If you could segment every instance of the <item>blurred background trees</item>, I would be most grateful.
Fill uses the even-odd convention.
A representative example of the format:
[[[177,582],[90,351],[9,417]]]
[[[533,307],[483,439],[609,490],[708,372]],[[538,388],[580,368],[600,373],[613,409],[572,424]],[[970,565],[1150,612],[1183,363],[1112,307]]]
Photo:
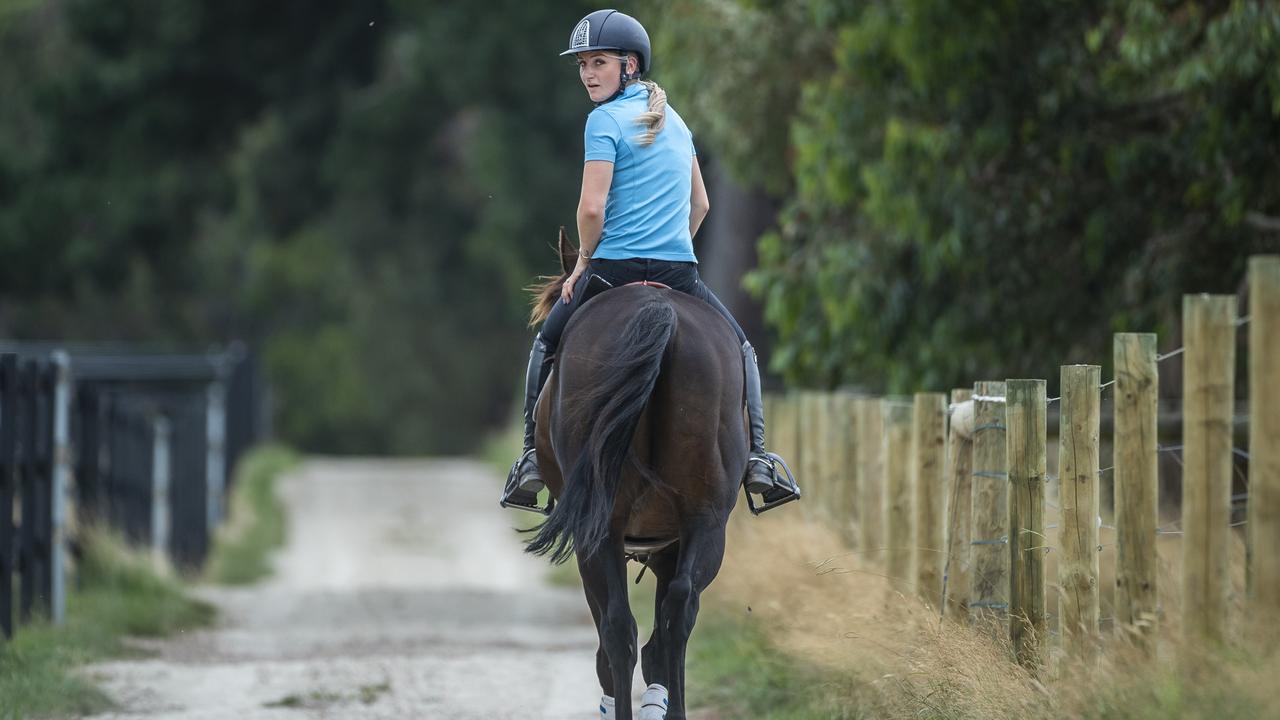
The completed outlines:
[[[261,350],[277,398],[276,431],[304,448],[332,452],[465,451],[509,415],[528,342],[524,285],[558,267],[549,246],[559,224],[573,226],[586,100],[570,65],[556,56],[587,3],[333,1],[0,0],[0,337],[143,341],[183,347],[246,338]],[[763,213],[758,268],[747,279],[777,337],[771,365],[791,382],[827,387],[848,383],[879,391],[952,386],[983,376],[1045,375],[1062,357],[1106,358],[1113,329],[1170,329],[1186,289],[1234,292],[1248,253],[1280,249],[1280,10],[1271,2],[943,2],[939,0],[658,0],[621,5],[648,25],[656,45],[655,75],[691,126],[715,183]],[[751,256],[757,238],[729,222],[699,241]]]
[[[977,377],[1044,377],[1065,357],[1094,363],[1110,356],[1110,334],[1117,329],[1170,331],[1177,326],[1181,292],[1235,292],[1248,253],[1280,251],[1280,4],[1259,1],[1197,2],[1114,0],[1075,3],[1004,1],[976,3],[918,0],[769,2],[765,0],[685,0],[671,4],[681,29],[663,37],[669,51],[681,54],[680,71],[669,81],[674,98],[694,97],[691,121],[744,181],[765,185],[784,198],[776,226],[760,242],[759,268],[749,279],[779,337],[772,365],[793,382],[825,387],[847,384],[888,392],[963,386]]]
[[[459,451],[478,441],[485,427],[506,420],[527,338],[524,288],[535,274],[559,267],[552,249],[559,224],[572,223],[585,104],[570,65],[555,56],[585,6],[546,7],[508,0],[487,3],[141,0],[57,0],[8,3],[0,16],[0,336],[132,340],[187,345],[247,338],[261,349],[277,400],[276,431],[304,447],[332,452]]]

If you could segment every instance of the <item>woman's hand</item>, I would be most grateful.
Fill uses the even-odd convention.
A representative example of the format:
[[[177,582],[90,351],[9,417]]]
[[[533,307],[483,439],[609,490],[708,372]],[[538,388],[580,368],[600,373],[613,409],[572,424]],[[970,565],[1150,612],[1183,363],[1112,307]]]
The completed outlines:
[[[561,293],[563,303],[568,304],[572,299],[575,285],[586,269],[586,263],[580,255],[574,269],[563,285]]]

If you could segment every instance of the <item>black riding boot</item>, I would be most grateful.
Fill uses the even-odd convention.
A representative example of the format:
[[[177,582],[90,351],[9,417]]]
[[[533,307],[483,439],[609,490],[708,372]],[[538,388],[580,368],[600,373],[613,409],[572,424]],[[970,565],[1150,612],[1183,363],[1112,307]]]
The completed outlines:
[[[750,436],[750,452],[744,482],[747,492],[763,495],[763,504],[757,508],[751,502],[751,508],[756,514],[793,500],[799,499],[801,493],[789,469],[780,456],[764,451],[765,434],[763,401],[760,376],[754,349],[748,341],[742,347],[745,376],[745,394]],[[780,465],[783,472],[777,472]]]
[[[548,357],[548,348],[540,333],[535,339],[530,353],[526,375],[525,391],[523,452],[511,468],[500,502],[503,507],[513,507],[538,512],[546,512],[547,508],[537,507],[537,495],[544,487],[537,464],[535,448],[535,424],[534,413],[538,397],[552,367],[552,359]]]

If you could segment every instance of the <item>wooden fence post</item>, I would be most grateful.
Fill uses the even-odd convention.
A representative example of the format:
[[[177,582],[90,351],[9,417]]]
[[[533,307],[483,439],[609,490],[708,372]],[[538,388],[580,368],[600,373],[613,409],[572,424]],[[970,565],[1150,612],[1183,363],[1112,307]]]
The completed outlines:
[[[950,485],[947,493],[947,553],[943,576],[943,606],[947,617],[957,620],[967,619],[970,588],[969,582],[971,541],[973,446],[972,427],[962,428],[955,408],[971,400],[972,391],[968,389],[954,389],[951,393],[951,421],[949,427],[946,477]]]
[[[858,415],[858,442],[854,445],[859,479],[858,487],[859,493],[855,511],[857,515],[859,528],[859,544],[863,557],[870,561],[883,563],[886,543],[885,523],[886,511],[885,503],[884,450],[885,436],[881,401],[877,398],[861,398],[856,401],[856,411]]]
[[[1184,628],[1189,638],[1223,640],[1229,587],[1229,530],[1232,468],[1232,424],[1234,393],[1236,297],[1232,296],[1186,295],[1182,306],[1185,339],[1183,473],[1183,590]]]
[[[1046,541],[1044,523],[1044,484],[1046,473],[1046,382],[1042,380],[1015,379],[1007,381],[1006,425],[1006,443],[1009,468],[1010,625],[1010,636],[1016,660],[1034,673],[1042,667],[1046,630],[1045,609],[1044,560]]]
[[[836,422],[836,434],[839,451],[836,456],[836,465],[834,469],[837,490],[836,501],[838,528],[842,536],[850,545],[857,546],[859,528],[856,508],[860,481],[856,459],[856,446],[858,442],[859,420],[856,410],[858,398],[848,393],[839,393],[835,396]]]
[[[1157,509],[1157,437],[1158,367],[1156,359],[1156,338],[1155,334],[1121,333],[1114,336],[1115,396],[1114,446],[1115,516],[1117,539],[1116,601],[1116,626],[1131,634],[1137,644],[1148,652],[1152,650],[1151,639],[1157,614],[1156,535]]]
[[[943,393],[916,393],[913,400],[913,411],[911,453],[913,462],[913,481],[916,491],[915,549],[917,592],[930,606],[941,609],[942,568],[946,546],[945,533],[945,508],[946,486],[945,443],[947,399]]]
[[[974,437],[972,485],[971,495],[972,521],[970,552],[972,570],[969,604],[972,619],[995,628],[1002,624],[995,621],[1008,611],[1009,565],[1008,542],[1008,471],[1006,445],[1006,387],[1003,381],[985,381],[974,384]]]
[[[884,399],[885,461],[885,472],[887,484],[887,533],[886,574],[898,583],[903,592],[910,590],[914,583],[913,559],[915,538],[913,524],[914,517],[911,464],[912,404],[904,398]]]
[[[1101,367],[1094,365],[1070,365],[1061,367],[1061,398],[1059,432],[1059,499],[1061,514],[1058,532],[1058,543],[1063,556],[1058,565],[1059,585],[1062,591],[1058,614],[1064,647],[1075,657],[1088,658],[1097,652],[1099,609],[1099,553],[1098,549],[1100,405]]]
[[[819,414],[819,392],[812,390],[804,390],[799,393],[797,410],[798,414],[798,434],[800,451],[799,468],[799,481],[807,483],[803,486],[809,502],[802,504],[806,517],[812,518],[825,516],[824,502],[826,491],[824,480],[821,476],[822,429]]]
[[[1248,533],[1250,551],[1249,582],[1250,610],[1258,627],[1275,628],[1280,618],[1280,563],[1274,559],[1274,550],[1280,547],[1280,443],[1275,442],[1280,436],[1280,256],[1254,256],[1249,263],[1249,310],[1251,318],[1249,334],[1250,410]]]
[[[843,462],[845,426],[838,405],[838,396],[831,392],[823,392],[817,395],[816,417],[819,447],[817,466],[824,494],[821,498],[822,516],[829,527],[843,535],[843,528],[848,519],[841,504],[841,486],[845,476],[840,472]]]
[[[800,448],[798,440],[797,395],[794,391],[788,391],[776,397],[770,424],[767,428],[767,433],[771,438],[774,451],[781,455],[795,472],[800,471]],[[799,478],[804,490],[805,479]]]

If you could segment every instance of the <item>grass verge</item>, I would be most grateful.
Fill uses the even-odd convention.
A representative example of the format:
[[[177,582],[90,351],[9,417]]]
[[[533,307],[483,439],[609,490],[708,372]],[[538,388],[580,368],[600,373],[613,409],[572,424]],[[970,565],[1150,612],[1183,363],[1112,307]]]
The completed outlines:
[[[967,625],[940,622],[936,613],[914,598],[903,584],[884,576],[881,566],[844,546],[835,533],[786,511],[756,519],[737,516],[731,524],[727,556],[719,577],[704,596],[703,611],[691,640],[688,667],[691,702],[720,710],[722,717],[786,720],[839,718],[1042,719],[1069,717],[1105,720],[1143,720],[1173,717],[1231,719],[1280,717],[1280,697],[1272,691],[1280,670],[1280,650],[1249,638],[1273,637],[1276,627],[1239,632],[1231,643],[1217,647],[1183,642],[1171,621],[1159,639],[1159,655],[1149,660],[1123,642],[1112,638],[1095,663],[1069,662],[1054,648],[1049,672],[1035,679],[1009,660],[1009,647]]]
[[[66,624],[56,627],[40,622],[20,626],[12,641],[0,646],[0,719],[13,720],[20,718],[79,715],[110,710],[111,701],[88,680],[75,671],[78,665],[130,652],[121,639],[126,636],[159,636],[212,623],[214,608],[185,596],[181,583],[169,573],[155,571],[149,558],[131,550],[116,536],[100,529],[89,528],[84,531],[84,555],[78,563],[79,587],[69,592]]]
[[[231,499],[230,521],[219,530],[205,572],[205,577],[213,583],[239,585],[256,582],[270,574],[269,552],[284,543],[286,528],[285,511],[275,492],[276,478],[298,464],[298,456],[291,450],[281,446],[269,445],[252,450],[240,464]]]
[[[788,656],[772,646],[764,632],[751,619],[730,617],[727,613],[714,610],[700,617],[686,660],[691,697],[697,708],[713,708],[718,716],[726,718],[768,718],[779,720],[823,719],[854,716],[833,713],[823,694],[812,692],[833,680],[805,661]]]

